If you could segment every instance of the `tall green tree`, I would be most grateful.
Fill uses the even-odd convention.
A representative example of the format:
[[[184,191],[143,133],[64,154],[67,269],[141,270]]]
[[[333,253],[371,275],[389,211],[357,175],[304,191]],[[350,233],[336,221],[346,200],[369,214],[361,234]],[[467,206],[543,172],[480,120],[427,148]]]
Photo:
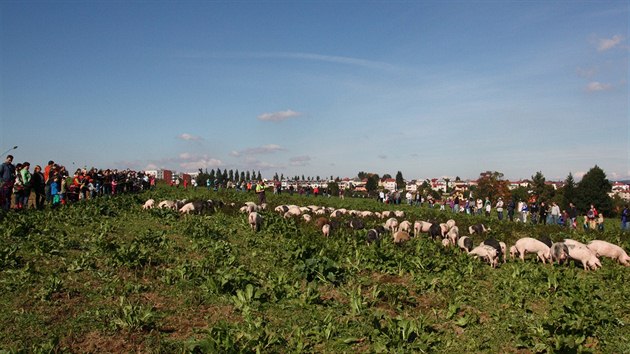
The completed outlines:
[[[374,175],[368,175],[367,177],[367,181],[365,187],[369,194],[370,193],[374,192],[377,190],[378,184],[378,175],[372,174]]]
[[[229,181],[233,181],[235,180],[234,177],[234,171],[231,169],[230,168],[228,175],[228,179]]]
[[[247,171],[245,175],[245,179],[248,181],[251,181],[251,176],[249,171]]]
[[[547,202],[553,199],[554,195],[554,190],[552,186],[546,184],[546,179],[542,173],[542,172],[538,171],[532,178],[532,189],[534,195],[538,201],[543,201]]]
[[[596,165],[586,173],[578,184],[577,191],[576,205],[579,211],[584,212],[593,204],[599,212],[603,212],[605,216],[611,214],[613,205],[611,197],[607,194],[612,190],[612,185],[601,168]]]
[[[406,185],[401,171],[398,171],[396,175],[396,181],[397,189],[405,189]]]
[[[563,188],[563,196],[561,204],[562,208],[566,210],[571,202],[575,204],[576,202],[577,190],[576,183],[571,173],[570,172],[565,181]]]

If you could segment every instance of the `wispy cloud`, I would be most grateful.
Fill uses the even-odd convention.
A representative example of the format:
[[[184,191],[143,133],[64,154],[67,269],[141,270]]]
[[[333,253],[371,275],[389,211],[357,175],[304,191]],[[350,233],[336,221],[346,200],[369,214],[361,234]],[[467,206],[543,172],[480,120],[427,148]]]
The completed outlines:
[[[251,55],[262,58],[271,58],[288,59],[305,60],[326,62],[349,65],[375,69],[395,69],[393,65],[387,63],[350,57],[316,54],[312,53],[290,52],[268,52],[266,53],[255,53]]]
[[[620,35],[615,35],[611,38],[601,38],[597,39],[596,46],[597,44],[597,50],[601,52],[609,50],[614,48],[619,45],[624,38]]]
[[[612,89],[612,85],[610,84],[597,82],[596,81],[592,82],[591,82],[587,85],[586,90],[587,92],[591,92],[604,91]]]
[[[293,157],[289,159],[289,164],[292,166],[304,166],[308,165],[309,161],[311,160],[310,156],[302,155],[304,156],[299,156]]]
[[[223,162],[221,160],[212,158],[203,157],[189,161],[180,163],[179,166],[187,171],[194,170],[209,168],[215,168],[223,166]]]
[[[286,150],[280,146],[275,144],[270,144],[257,147],[249,148],[239,151],[231,151],[231,155],[236,157],[245,156],[264,154],[268,154]]]
[[[293,111],[289,109],[285,111],[274,112],[270,113],[264,113],[258,116],[257,118],[262,121],[274,121],[276,122],[298,117],[302,115],[302,113]]]
[[[203,139],[201,137],[186,133],[183,133],[177,136],[177,138],[181,140],[188,141],[202,141]]]
[[[578,67],[576,71],[577,71],[578,76],[589,79],[594,77],[597,73],[599,71],[595,68],[586,68]]]
[[[279,59],[300,60],[323,62],[338,64],[381,70],[388,70],[397,69],[397,67],[388,63],[351,57],[330,55],[313,53],[295,52],[232,52],[234,53],[192,54],[184,55],[181,57],[198,59],[227,58]]]
[[[249,157],[245,159],[244,164],[246,169],[257,169],[261,170],[280,169],[284,168],[284,166],[271,163],[263,161],[260,160],[252,157]]]
[[[379,155],[377,156],[379,159],[383,159],[383,160],[387,159],[387,156],[385,155]]]

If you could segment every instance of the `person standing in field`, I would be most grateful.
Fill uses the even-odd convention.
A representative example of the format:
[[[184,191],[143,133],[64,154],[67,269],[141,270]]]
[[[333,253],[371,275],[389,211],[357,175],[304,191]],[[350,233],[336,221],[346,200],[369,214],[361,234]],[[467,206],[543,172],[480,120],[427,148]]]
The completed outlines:
[[[497,202],[495,206],[496,211],[497,209],[498,219],[500,222],[503,218],[503,205],[504,205],[503,201],[501,197],[499,197]]]
[[[486,197],[484,204],[485,213],[486,217],[490,217],[491,211],[491,203],[489,197]]]
[[[621,213],[621,229],[622,231],[626,231],[629,229],[629,225],[628,220],[630,216],[630,211],[627,204],[624,207],[624,208]]]
[[[32,181],[31,185],[33,190],[35,194],[35,205],[36,209],[40,210],[44,208],[45,194],[46,185],[45,182],[45,177],[41,170],[41,166],[36,165],[33,172],[31,180]],[[50,189],[48,192],[50,193]]]
[[[16,167],[12,163],[13,159],[13,155],[7,155],[5,162],[0,166],[0,206],[3,210],[7,211],[10,209],[13,186],[15,178]]]
[[[259,180],[256,186],[255,192],[258,194],[259,204],[266,203],[265,188],[265,187],[262,180]]]

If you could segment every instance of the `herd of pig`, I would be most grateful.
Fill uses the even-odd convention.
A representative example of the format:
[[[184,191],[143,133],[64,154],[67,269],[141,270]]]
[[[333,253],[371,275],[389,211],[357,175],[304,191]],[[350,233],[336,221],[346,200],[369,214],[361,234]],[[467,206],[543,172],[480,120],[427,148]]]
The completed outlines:
[[[405,219],[405,211],[386,211],[378,212],[341,209],[311,205],[306,207],[300,207],[296,205],[280,205],[273,210],[286,218],[298,217],[309,223],[314,220],[316,227],[321,230],[324,236],[329,237],[333,231],[344,225],[354,230],[365,229],[364,218],[374,218],[385,219],[384,223],[368,230],[365,236],[367,243],[380,241],[385,235],[390,234],[394,243],[402,243],[422,234],[426,234],[434,240],[439,239],[444,247],[456,246],[470,255],[482,259],[494,268],[501,262],[506,263],[507,245],[491,237],[485,240],[475,248],[471,236],[460,236],[460,229],[452,219],[444,223],[421,221],[412,222],[405,220],[399,222],[398,218]],[[630,266],[630,258],[621,247],[602,240],[595,240],[585,244],[575,240],[569,239],[554,243],[548,237],[540,238],[525,237],[518,240],[508,249],[511,259],[518,257],[524,262],[526,254],[536,254],[538,260],[544,263],[565,263],[571,260],[581,263],[585,270],[594,270],[601,267],[600,256],[613,259],[625,266]],[[210,200],[205,202],[161,201],[156,207],[176,209],[183,214],[200,213],[220,203]],[[252,202],[247,202],[238,210],[247,215],[248,222],[253,231],[260,231],[263,220],[260,211],[266,210],[267,204],[258,205]],[[468,228],[469,235],[482,235],[491,230],[482,224],[476,224]],[[155,207],[155,201],[151,199],[145,203],[144,208],[149,209]],[[342,216],[350,216],[345,222],[340,221]]]

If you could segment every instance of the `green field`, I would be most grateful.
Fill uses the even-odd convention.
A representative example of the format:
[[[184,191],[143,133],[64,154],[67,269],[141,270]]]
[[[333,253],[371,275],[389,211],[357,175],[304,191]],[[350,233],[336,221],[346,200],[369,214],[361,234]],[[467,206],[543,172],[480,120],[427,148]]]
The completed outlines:
[[[454,218],[461,230],[481,221],[493,228],[490,234],[509,246],[520,237],[549,235],[553,240],[572,238],[584,241],[601,238],[630,250],[629,235],[621,233],[615,219],[608,222],[605,232],[573,232],[557,226],[531,226],[404,205],[385,205],[369,199],[307,197],[266,195],[271,210],[263,211],[263,230],[253,233],[238,208],[246,201],[256,201],[255,195],[228,191],[185,190],[161,187],[154,191],[86,201],[58,209],[5,214],[0,223],[0,318],[0,348],[4,352],[328,352],[367,352],[516,353],[559,352],[630,353],[630,309],[629,296],[630,270],[603,258],[601,270],[586,273],[580,265],[544,265],[531,258],[524,263],[512,260],[495,269],[454,249],[447,249],[423,235],[399,246],[388,241],[369,245],[364,240],[365,232],[340,226],[327,240],[315,226],[298,219],[285,219],[272,211],[277,204],[320,205],[362,210],[404,210],[408,221]],[[205,215],[181,216],[169,210],[142,210],[142,205],[148,198],[211,199],[236,204]],[[383,223],[381,219],[367,219],[368,228]],[[477,235],[475,245],[483,239]]]

